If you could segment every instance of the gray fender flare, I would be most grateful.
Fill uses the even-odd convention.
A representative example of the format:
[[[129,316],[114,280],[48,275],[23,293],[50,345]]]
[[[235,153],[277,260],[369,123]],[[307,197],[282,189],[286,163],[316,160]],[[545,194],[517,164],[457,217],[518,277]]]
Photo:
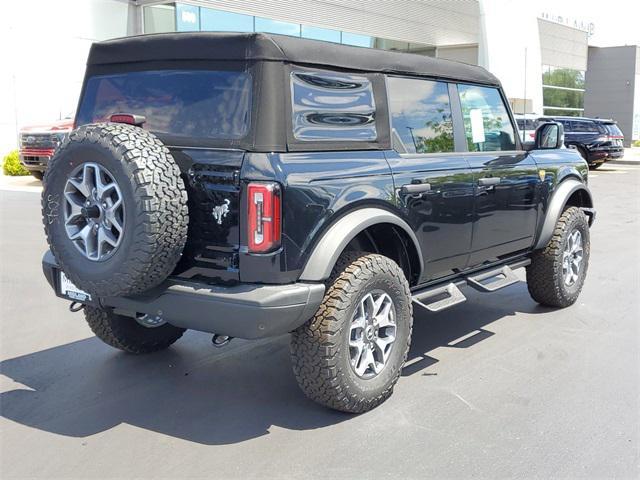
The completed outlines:
[[[542,228],[534,249],[541,249],[545,247],[552,237],[557,221],[568,200],[573,193],[579,190],[585,191],[591,203],[590,207],[594,206],[592,196],[587,186],[580,181],[574,178],[569,178],[561,182],[557,187],[550,200]],[[590,215],[589,224],[591,225],[596,211],[592,208],[583,208]]]
[[[417,251],[421,270],[423,266],[422,253],[417,238],[409,225],[402,219],[390,212],[379,208],[368,207],[351,212],[338,220],[325,232],[311,253],[300,277],[300,281],[322,281],[328,278],[340,255],[351,240],[364,230],[373,225],[386,223],[394,225],[404,230],[412,240]]]

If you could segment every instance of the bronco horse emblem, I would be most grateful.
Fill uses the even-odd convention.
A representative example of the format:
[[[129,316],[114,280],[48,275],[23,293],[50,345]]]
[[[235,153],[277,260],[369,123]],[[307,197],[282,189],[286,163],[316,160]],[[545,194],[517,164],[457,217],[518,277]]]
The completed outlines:
[[[225,199],[223,204],[218,206],[213,207],[212,213],[214,218],[220,226],[222,224],[222,220],[229,212],[230,199]]]

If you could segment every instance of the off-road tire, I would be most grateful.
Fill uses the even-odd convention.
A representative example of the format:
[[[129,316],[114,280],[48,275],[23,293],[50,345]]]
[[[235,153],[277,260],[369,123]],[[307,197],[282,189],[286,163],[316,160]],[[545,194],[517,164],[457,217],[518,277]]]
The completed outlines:
[[[187,237],[188,215],[186,190],[178,167],[169,151],[155,135],[138,127],[116,123],[84,125],[69,134],[56,153],[46,172],[42,200],[43,220],[48,243],[60,267],[74,284],[97,297],[121,296],[139,293],[158,285],[172,272],[181,256]],[[110,257],[102,261],[90,261],[69,240],[64,227],[64,188],[69,175],[80,165],[87,162],[94,162],[105,168],[111,173],[121,189],[124,205],[124,231],[120,245]]]
[[[558,219],[551,239],[545,248],[534,252],[531,259],[531,263],[526,269],[526,274],[528,289],[532,298],[541,305],[562,308],[572,305],[577,299],[581,291],[587,274],[590,252],[589,227],[586,216],[579,208],[572,206],[566,208]],[[583,238],[583,255],[582,266],[578,278],[574,284],[570,286],[565,285],[562,270],[562,261],[563,251],[569,234],[578,228]]]
[[[165,324],[157,327],[149,328],[138,323],[135,319],[115,314],[111,311],[93,307],[85,306],[84,311],[86,321],[95,335],[106,344],[129,353],[138,354],[150,353],[168,348],[182,336],[185,330],[169,324]]]
[[[409,285],[400,267],[392,260],[381,255],[358,252],[346,252],[339,258],[327,283],[327,288],[323,301],[314,317],[292,333],[291,346],[291,355],[294,373],[300,387],[309,398],[332,409],[353,413],[363,413],[383,403],[392,393],[406,359],[410,344],[412,327],[412,306]],[[361,299],[372,289],[381,289],[391,296],[396,309],[396,340],[386,365],[378,375],[370,379],[364,379],[357,376],[351,367],[348,342],[352,317]]]

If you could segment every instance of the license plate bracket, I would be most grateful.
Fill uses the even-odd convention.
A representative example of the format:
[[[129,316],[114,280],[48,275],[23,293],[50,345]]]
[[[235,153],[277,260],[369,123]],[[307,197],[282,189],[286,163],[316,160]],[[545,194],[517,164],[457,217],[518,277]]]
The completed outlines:
[[[56,292],[61,298],[80,303],[93,305],[94,303],[92,295],[76,286],[65,274],[62,270],[58,270],[56,275],[57,285]]]

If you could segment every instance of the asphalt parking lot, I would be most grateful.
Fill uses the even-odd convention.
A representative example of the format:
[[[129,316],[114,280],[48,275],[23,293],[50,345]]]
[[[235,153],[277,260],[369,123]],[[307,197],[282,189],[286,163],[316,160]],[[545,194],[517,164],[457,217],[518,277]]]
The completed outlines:
[[[577,305],[561,311],[536,306],[523,282],[494,294],[469,294],[469,302],[439,314],[416,313],[413,342],[408,364],[392,398],[379,408],[358,417],[322,409],[299,392],[288,362],[288,337],[249,342],[237,340],[221,350],[212,348],[208,334],[189,332],[170,350],[144,357],[131,356],[109,348],[93,337],[81,314],[69,313],[66,303],[56,298],[41,275],[40,260],[46,244],[41,226],[38,187],[0,189],[0,355],[1,418],[0,477],[95,478],[128,477],[293,478],[423,478],[427,477],[488,478],[639,478],[640,469],[640,166],[608,165],[593,173],[590,183],[597,203],[598,217],[592,232],[591,264],[586,285]]]

